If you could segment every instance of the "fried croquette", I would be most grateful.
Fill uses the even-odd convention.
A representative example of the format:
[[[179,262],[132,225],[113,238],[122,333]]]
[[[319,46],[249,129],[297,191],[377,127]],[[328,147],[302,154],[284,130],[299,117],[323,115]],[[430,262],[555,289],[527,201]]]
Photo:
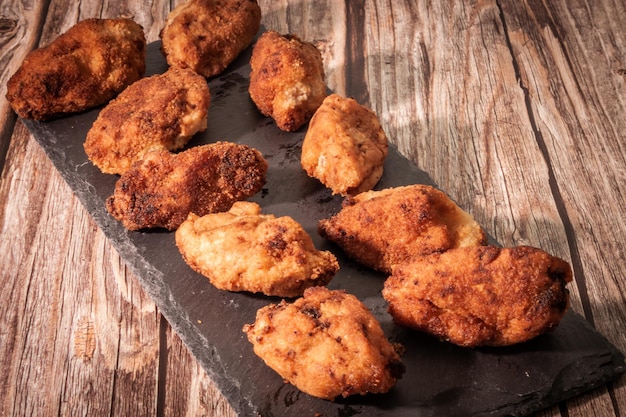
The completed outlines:
[[[287,216],[277,218],[270,214],[262,214],[258,204],[251,202],[235,202],[228,212],[210,214],[200,217],[191,213],[187,220],[180,225],[175,234],[177,245],[187,264],[196,271],[207,277],[214,286],[223,290],[256,292],[271,296],[290,297],[300,296],[306,288],[313,286],[325,286],[340,268],[334,255],[330,251],[317,251],[311,238],[298,222]]]
[[[245,48],[249,46],[260,27],[261,15],[261,10],[256,0],[190,0],[181,4],[171,11],[164,27],[159,34],[162,40],[162,51],[169,65],[191,69],[205,77],[211,77],[219,74],[225,70]]]
[[[346,397],[354,394],[385,393],[393,387],[404,371],[398,352],[402,346],[390,344],[375,317],[356,297],[339,290],[332,291],[324,287],[311,287],[306,290],[303,297],[290,304],[284,301],[261,308],[257,313],[255,323],[244,326],[243,330],[252,344],[255,352],[265,363],[287,381],[309,395],[330,400],[340,396]]]
[[[344,98],[335,94],[330,94],[312,117],[302,145],[301,164],[309,176],[318,179],[335,194],[352,195],[371,190],[383,175],[383,165],[388,153],[388,141],[377,117],[373,111],[361,105],[352,98]]]
[[[134,83],[113,100],[103,109],[87,134],[84,149],[90,161],[105,173],[114,174],[122,174],[128,170],[134,162],[142,157],[146,152],[154,150],[175,150],[183,147],[195,133],[206,130],[210,100],[209,88],[205,78],[188,69],[181,69],[172,67],[162,74],[145,78]]]
[[[341,211],[328,219],[321,220],[318,225],[320,235],[338,244],[348,256],[365,265],[381,272],[390,273],[395,265],[409,261],[413,258],[458,247],[482,245],[486,243],[486,235],[472,216],[461,209],[441,191],[427,185],[412,185],[400,187],[390,188],[380,191],[370,191],[345,199]]]
[[[31,52],[7,84],[7,100],[19,117],[40,120],[48,120],[72,113],[83,111],[108,102],[125,88],[142,77],[146,69],[146,42],[142,26],[129,19],[88,19],[78,23],[48,45]]]
[[[247,198],[260,191],[265,182],[268,164],[259,151],[244,145],[226,142],[218,142],[211,144],[193,147],[183,152],[176,154],[161,150],[148,152],[120,177],[115,186],[114,194],[106,200],[106,207],[110,214],[130,230],[159,227],[174,230],[193,212],[201,216],[210,213],[228,210],[234,202]]]
[[[556,327],[564,315],[569,303],[569,293],[565,285],[572,280],[572,272],[568,263],[539,249],[528,247],[501,248],[490,246],[460,248],[414,260],[406,264],[396,267],[393,274],[385,282],[383,296],[389,304],[389,311],[397,324],[421,330],[458,345],[469,347],[480,346],[505,346],[527,341]]]
[[[254,46],[250,63],[251,67],[249,91],[250,97],[261,113],[274,119],[278,127],[284,131],[295,131],[308,122],[315,112],[320,106],[326,96],[326,86],[324,80],[324,70],[322,58],[318,49],[311,43],[302,41],[295,35],[281,35],[274,31],[267,31],[261,36]]]

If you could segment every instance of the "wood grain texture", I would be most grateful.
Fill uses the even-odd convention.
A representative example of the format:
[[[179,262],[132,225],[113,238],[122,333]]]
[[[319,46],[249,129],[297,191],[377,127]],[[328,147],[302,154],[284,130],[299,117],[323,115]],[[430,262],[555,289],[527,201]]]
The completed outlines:
[[[373,108],[392,142],[463,208],[472,213],[493,238],[505,246],[526,244],[540,247],[573,263],[576,281],[571,287],[573,307],[621,350],[626,353],[626,225],[622,215],[626,210],[626,36],[626,0],[583,1],[489,0],[435,2],[402,0],[309,1],[299,0],[262,0],[263,29],[295,34],[316,44],[323,54],[328,88]],[[0,367],[1,416],[51,415],[234,416],[234,412],[161,315],[9,107],[4,97],[6,82],[30,50],[48,43],[78,21],[90,17],[132,17],[144,27],[148,41],[155,41],[169,11],[181,1],[70,1],[21,2],[10,0],[0,3],[0,233]],[[626,376],[610,384],[538,414],[542,416],[626,416]]]
[[[626,39],[622,31],[613,32],[611,28],[624,23],[626,5],[613,2],[594,2],[593,6],[584,2],[551,2],[531,9],[514,3],[503,9],[505,14],[512,16],[508,21],[511,46],[519,69],[520,83],[525,89],[536,141],[550,167],[550,185],[568,238],[567,242],[585,315],[606,337],[623,351],[626,347],[626,334],[611,329],[626,328],[625,290],[626,246],[620,236],[626,235],[626,224],[615,214],[623,211],[625,202],[623,193],[626,186],[624,141],[626,124],[625,81],[619,70],[624,64]],[[582,397],[571,402],[577,405],[571,415],[589,415],[594,411],[608,416],[616,397],[626,397],[626,384],[623,377],[602,400],[596,396],[589,403]]]
[[[6,92],[6,84],[10,77],[17,69],[29,51],[37,46],[43,18],[43,4],[39,2],[32,4],[11,0],[5,0],[0,5],[0,70],[0,117],[0,173],[3,167],[16,120],[16,117],[5,98]]]
[[[573,308],[582,313],[623,351],[626,346],[624,332],[610,329],[626,328],[626,301],[624,297],[624,243],[625,225],[620,216],[624,203],[624,113],[624,41],[622,32],[616,34],[613,29],[625,23],[624,3],[601,2],[590,5],[583,2],[549,2],[549,8],[541,2],[505,2],[482,1],[466,5],[450,2],[394,2],[386,7],[366,7],[364,21],[369,22],[365,45],[374,44],[365,61],[369,101],[382,118],[391,140],[457,202],[471,212],[495,239],[505,245],[530,244],[572,261],[577,281],[573,288]],[[595,410],[612,410],[616,398],[624,399],[624,377],[615,386],[589,397],[593,401],[578,399],[568,403],[569,415],[590,415]],[[413,18],[414,25],[396,24]],[[406,45],[400,51],[394,45]]]
[[[181,415],[173,410],[190,410],[186,415],[233,416],[229,405],[220,396],[211,380],[185,348],[111,246],[21,123],[16,124],[5,99],[6,82],[30,49],[47,44],[78,21],[90,17],[130,16],[143,25],[149,42],[155,40],[170,7],[170,3],[158,2],[150,6],[140,2],[108,4],[106,9],[98,2],[67,3],[36,4],[30,9],[17,2],[13,5],[3,3],[2,19],[19,16],[16,24],[2,20],[10,30],[8,42],[2,44],[2,59],[10,61],[1,75],[0,117],[4,117],[3,130],[12,131],[11,140],[0,186],[2,238],[0,242],[2,257],[2,280],[0,294],[5,302],[0,321],[0,364],[5,371],[0,378],[1,416],[50,415],[112,415],[126,416]],[[177,370],[178,378],[166,378],[165,367]],[[171,345],[176,348],[175,354],[168,354]]]

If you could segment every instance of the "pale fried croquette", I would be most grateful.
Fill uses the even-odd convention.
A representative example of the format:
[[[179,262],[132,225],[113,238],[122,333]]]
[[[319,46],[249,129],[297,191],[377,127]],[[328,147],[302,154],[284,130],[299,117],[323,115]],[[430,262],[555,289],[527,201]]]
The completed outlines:
[[[48,45],[31,52],[8,82],[6,97],[14,111],[21,117],[39,120],[47,120],[71,113],[83,111],[107,102],[129,85],[142,77],[145,72],[146,42],[142,26],[129,19],[87,19],[78,23]]]
[[[130,168],[133,162],[141,158],[146,152],[154,150],[175,150],[183,147],[195,133],[206,130],[210,97],[209,88],[205,78],[188,69],[170,68],[164,74],[156,75],[140,80],[130,86],[104,108],[87,134],[84,149],[89,159],[105,173],[122,174]]]
[[[250,63],[251,67],[249,91],[251,98],[261,113],[274,119],[280,129],[286,131],[296,131],[309,120],[321,104],[326,96],[326,86],[324,80],[324,70],[322,58],[318,49],[311,43],[301,41],[296,35],[281,35],[274,31],[267,31],[261,36],[254,46]]]
[[[333,191],[333,194],[352,195],[371,190],[383,175],[383,165],[388,153],[388,141],[377,117],[371,110],[361,105],[351,98],[345,98],[333,94],[327,97],[312,117],[302,145],[301,165],[309,176],[316,178]]]
[[[260,191],[265,182],[268,164],[259,151],[248,146],[226,142],[218,142],[212,144],[196,146],[178,154],[173,154],[166,151],[152,151],[147,153],[119,178],[115,186],[114,194],[106,200],[106,209],[129,230],[159,227],[174,231],[192,212],[201,215],[228,210],[234,202],[245,199]]]
[[[229,212],[210,214],[200,217],[191,213],[187,220],[181,224],[176,233],[176,243],[186,262],[196,271],[207,277],[214,286],[223,290],[256,292],[271,296],[294,297],[301,295],[307,287],[326,285],[340,268],[334,255],[327,251],[317,251],[311,238],[298,222],[290,217],[285,216],[277,218],[269,214],[262,214],[258,204],[251,202],[235,202]]]
[[[290,304],[284,301],[261,308],[257,313],[255,324],[245,325],[243,329],[254,348],[254,353],[282,377],[302,391],[316,397],[330,400],[340,396],[346,397],[354,394],[385,393],[393,387],[404,371],[398,352],[400,346],[389,343],[378,322],[368,309],[354,296],[339,290],[331,291],[324,287],[313,287],[306,290],[303,297]]]
[[[190,0],[181,4],[170,12],[165,25],[160,34],[162,41],[162,51],[169,65],[191,69],[205,77],[210,77],[220,74],[245,48],[249,46],[260,27],[261,11],[256,0]]]
[[[400,187],[390,188],[380,191],[369,191],[346,199],[340,212],[328,219],[324,219],[319,222],[319,231],[322,236],[338,244],[348,256],[359,262],[376,270],[389,273],[395,265],[406,262],[413,258],[458,247],[482,245],[486,243],[485,233],[472,216],[461,209],[441,191],[427,185],[411,185]]]
[[[385,283],[383,295],[389,304],[389,311],[396,323],[424,331],[461,346],[504,346],[527,341],[557,326],[567,309],[569,300],[566,284],[572,281],[572,272],[568,263],[541,250],[529,247],[499,248],[491,246],[460,248],[422,258],[418,258],[406,264],[396,267],[393,274]]]

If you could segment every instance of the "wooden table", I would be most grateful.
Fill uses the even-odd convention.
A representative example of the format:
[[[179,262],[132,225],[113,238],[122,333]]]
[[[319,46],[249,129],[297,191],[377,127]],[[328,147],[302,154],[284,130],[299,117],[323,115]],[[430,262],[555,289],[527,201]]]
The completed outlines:
[[[510,0],[467,2],[385,1],[281,1],[261,0],[264,28],[294,33],[317,44],[324,56],[328,87],[341,95],[352,96],[377,112],[391,141],[504,246],[531,244],[572,262],[576,281],[570,286],[573,307],[622,351],[626,353],[626,197],[626,0],[536,2]],[[110,2],[54,0],[39,2],[3,1],[0,7],[0,229],[0,416],[63,415],[118,415],[233,416],[234,412],[173,331],[5,100],[6,83],[30,50],[46,44],[80,20],[91,17],[132,17],[144,27],[148,41],[156,41],[168,11],[179,2],[118,0]],[[626,376],[540,414],[553,416],[626,416]]]

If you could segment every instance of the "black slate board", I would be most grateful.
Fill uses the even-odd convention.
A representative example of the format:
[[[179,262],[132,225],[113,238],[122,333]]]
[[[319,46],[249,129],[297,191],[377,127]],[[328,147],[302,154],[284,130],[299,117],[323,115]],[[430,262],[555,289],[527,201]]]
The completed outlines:
[[[188,146],[225,140],[251,145],[260,150],[270,164],[265,189],[253,198],[268,213],[293,216],[310,233],[318,249],[330,249],[337,255],[342,269],[328,286],[333,289],[344,289],[357,296],[373,311],[391,340],[405,345],[405,375],[388,394],[358,396],[331,402],[311,397],[286,384],[256,356],[241,329],[244,323],[253,323],[257,309],[279,299],[257,295],[219,291],[185,264],[175,246],[173,233],[163,231],[129,232],[107,214],[103,201],[112,193],[117,176],[103,174],[88,161],[83,150],[85,136],[98,114],[99,109],[45,123],[23,120],[64,178],[138,278],[160,310],[240,415],[285,416],[510,416],[525,415],[606,383],[625,371],[624,357],[580,316],[570,311],[554,332],[513,347],[485,349],[465,349],[395,325],[386,312],[386,306],[380,294],[384,277],[346,259],[341,252],[317,235],[317,221],[339,211],[342,198],[334,196],[316,180],[308,178],[300,166],[301,143],[305,132],[287,133],[280,131],[271,120],[259,114],[247,94],[250,52],[249,48],[220,76],[209,81],[212,96],[208,130],[193,139]],[[414,183],[435,185],[425,172],[419,170],[392,147],[378,189]],[[148,46],[148,75],[165,72],[167,66],[156,41]]]

